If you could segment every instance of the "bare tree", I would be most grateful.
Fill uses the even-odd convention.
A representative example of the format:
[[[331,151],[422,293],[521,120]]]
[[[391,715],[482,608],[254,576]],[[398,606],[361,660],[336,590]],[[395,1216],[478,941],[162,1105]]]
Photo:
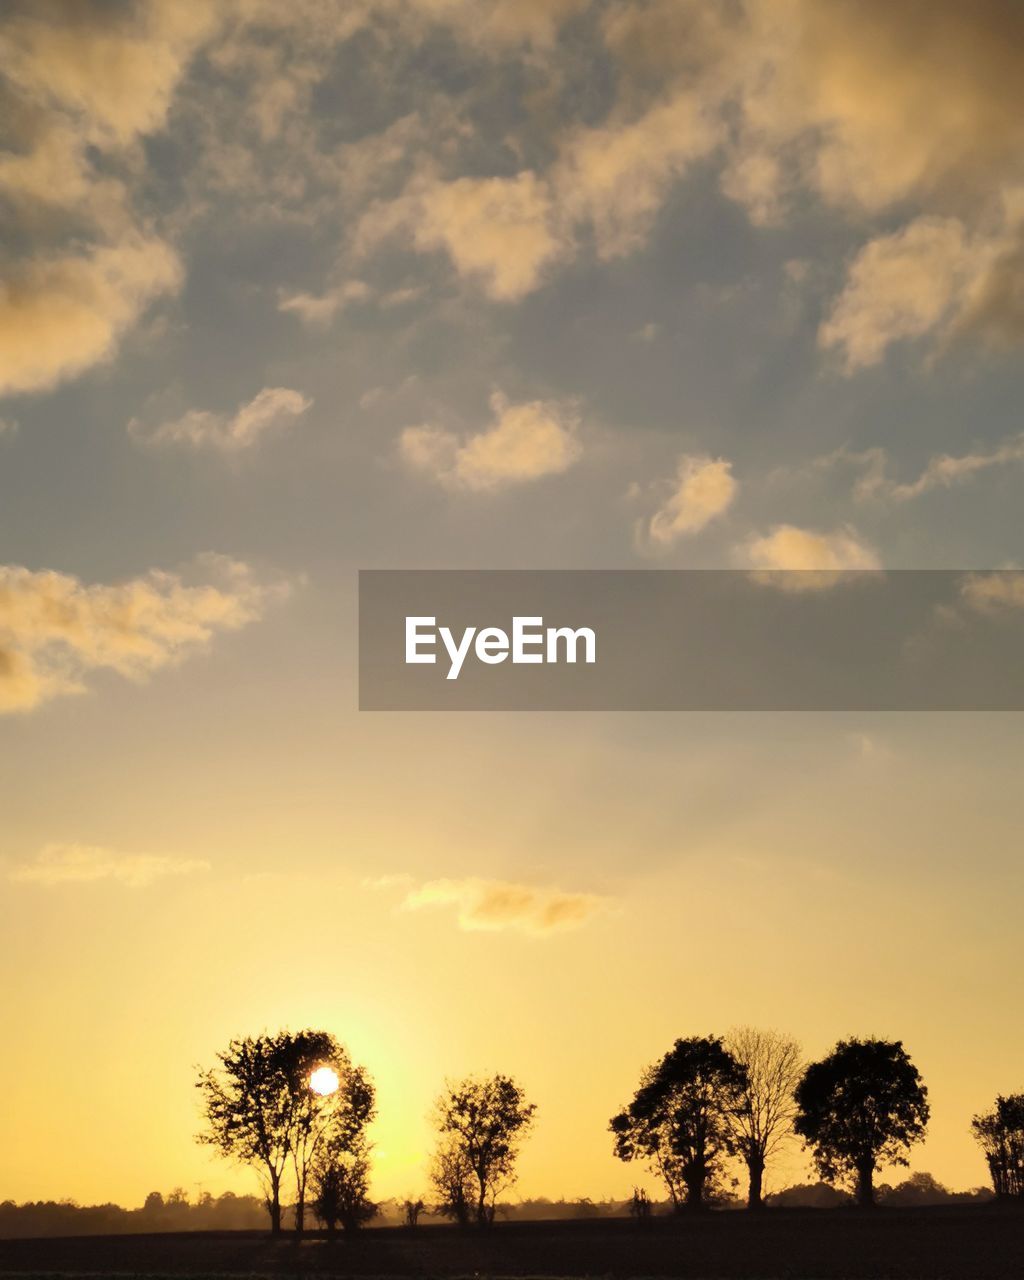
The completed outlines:
[[[792,1135],[796,1109],[794,1092],[803,1074],[800,1046],[795,1040],[779,1032],[744,1026],[728,1032],[724,1042],[733,1056],[745,1069],[747,1081],[742,1106],[730,1114],[737,1150],[748,1169],[748,1208],[755,1211],[763,1206],[763,1186],[765,1169],[772,1157]]]

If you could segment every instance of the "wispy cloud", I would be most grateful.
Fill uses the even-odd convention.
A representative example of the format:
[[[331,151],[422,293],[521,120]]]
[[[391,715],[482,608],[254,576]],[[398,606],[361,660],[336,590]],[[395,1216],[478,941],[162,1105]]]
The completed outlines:
[[[359,279],[349,279],[338,284],[321,294],[299,293],[282,296],[278,303],[278,309],[283,312],[295,314],[306,324],[312,327],[323,327],[329,324],[337,314],[349,306],[367,301],[373,295],[369,285]]]
[[[491,931],[512,930],[540,936],[581,927],[607,907],[610,900],[603,896],[505,881],[469,877],[460,879],[435,879],[407,889],[401,904],[404,910],[453,907],[460,928],[469,931]],[[406,887],[410,881],[405,877],[387,877],[376,884],[382,888]]]
[[[247,449],[255,445],[267,434],[290,426],[311,407],[313,401],[294,389],[275,387],[262,389],[252,400],[239,406],[232,415],[202,410],[190,410],[179,418],[154,426],[148,426],[135,417],[128,424],[129,433],[138,440],[155,445],[176,445],[232,453]]]
[[[479,491],[489,491],[563,472],[580,458],[583,449],[578,435],[579,419],[573,406],[553,401],[535,401],[512,405],[505,397],[497,393],[490,399],[495,422],[476,434],[462,436],[444,428],[427,424],[406,429],[399,439],[399,451],[405,463],[447,487]]]
[[[982,448],[960,455],[943,454],[932,456],[915,480],[903,482],[892,479],[888,455],[884,449],[877,448],[858,453],[840,451],[822,462],[844,461],[861,468],[862,472],[854,487],[854,496],[862,500],[908,501],[934,490],[952,488],[983,472],[1006,465],[1024,462],[1024,433],[1009,438],[990,448]]]
[[[97,846],[53,843],[45,846],[32,860],[15,866],[8,873],[8,879],[13,882],[35,884],[48,888],[71,884],[82,884],[108,881],[133,889],[145,888],[159,880],[209,871],[209,863],[203,860],[178,858],[164,855],[128,854]]]
[[[18,566],[0,566],[0,713],[27,710],[55,697],[84,691],[86,675],[103,668],[135,680],[177,662],[206,647],[217,633],[236,630],[257,619],[272,602],[287,593],[286,583],[261,583],[246,564],[209,553],[198,558],[186,575],[153,569],[142,576],[115,584],[86,584],[72,575],[46,570],[34,571]]]

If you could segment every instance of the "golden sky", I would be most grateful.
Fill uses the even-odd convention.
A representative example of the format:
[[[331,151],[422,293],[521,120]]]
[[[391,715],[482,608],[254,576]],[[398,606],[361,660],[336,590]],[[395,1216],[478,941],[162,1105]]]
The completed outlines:
[[[518,1185],[523,1195],[625,1195],[638,1173],[613,1161],[606,1123],[673,1038],[749,1023],[792,1032],[813,1057],[847,1034],[902,1037],[931,1090],[933,1124],[912,1165],[958,1187],[986,1180],[969,1117],[1024,1081],[1018,964],[1020,718],[1012,715],[360,715],[355,709],[355,571],[361,567],[992,567],[1020,563],[1024,9],[1011,3],[772,0],[391,0],[100,3],[7,4],[0,30],[0,270],[0,802],[0,978],[8,1036],[0,1064],[0,1197],[140,1201],[150,1189],[253,1187],[198,1146],[194,1072],[233,1036],[307,1024],[335,1032],[379,1084],[374,1193],[423,1193],[428,1111],[447,1075],[513,1072],[540,1107]],[[775,1181],[805,1174],[798,1151]]]

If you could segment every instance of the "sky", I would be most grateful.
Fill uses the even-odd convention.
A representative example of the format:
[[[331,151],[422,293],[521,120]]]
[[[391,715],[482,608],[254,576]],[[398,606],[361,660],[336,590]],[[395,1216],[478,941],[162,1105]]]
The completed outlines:
[[[195,1072],[234,1036],[308,1024],[334,1031],[378,1082],[374,1194],[423,1194],[432,1102],[447,1076],[512,1072],[539,1106],[516,1193],[620,1197],[649,1177],[614,1160],[607,1123],[673,1039],[751,1024],[793,1033],[811,1059],[848,1034],[902,1038],[931,1091],[933,1122],[911,1165],[960,1188],[987,1180],[969,1117],[1024,1084],[1019,978],[1020,717],[1010,714],[619,715],[358,713],[354,680],[358,568],[992,568],[1020,565],[1024,303],[1024,10],[1011,0],[831,0],[353,0],[349,2],[13,0],[0,24],[0,739],[0,931],[5,1050],[0,1059],[0,1198],[139,1202],[152,1189],[254,1190],[254,1179],[199,1148]],[[811,1176],[798,1148],[768,1181]]]

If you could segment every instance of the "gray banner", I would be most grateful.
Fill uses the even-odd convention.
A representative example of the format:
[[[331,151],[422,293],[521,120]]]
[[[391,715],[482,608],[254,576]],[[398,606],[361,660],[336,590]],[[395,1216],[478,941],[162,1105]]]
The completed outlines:
[[[1024,710],[1024,571],[875,571],[851,573],[710,571],[368,570],[359,574],[359,708],[372,710]]]

